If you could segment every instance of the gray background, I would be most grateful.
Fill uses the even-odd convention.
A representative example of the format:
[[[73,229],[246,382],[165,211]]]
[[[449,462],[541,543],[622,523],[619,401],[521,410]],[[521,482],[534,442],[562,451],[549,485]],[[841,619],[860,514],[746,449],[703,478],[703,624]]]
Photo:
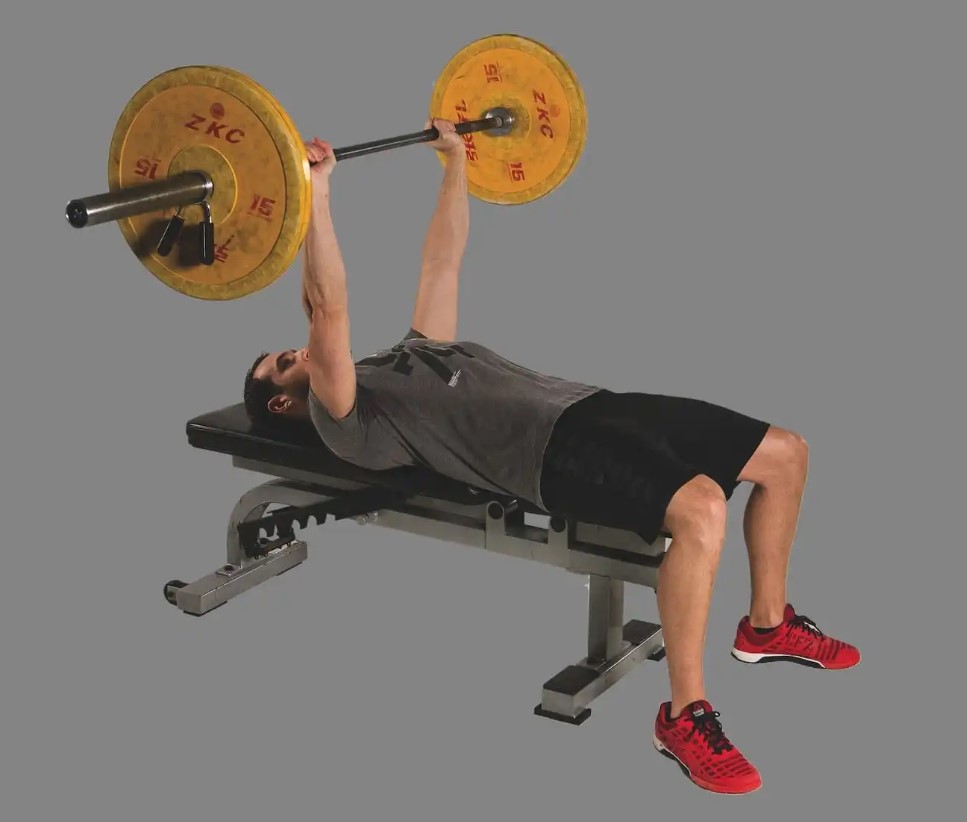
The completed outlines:
[[[598,3],[510,2],[207,2],[18,4],[3,12],[0,57],[2,91],[3,381],[0,613],[0,817],[11,820],[352,819],[812,819],[821,814],[952,819],[963,773],[963,535],[964,66],[962,2],[817,2]],[[586,154],[565,188],[538,204],[503,209],[476,203],[463,283],[461,332],[535,368],[613,387],[703,397],[802,431],[812,445],[812,473],[792,567],[790,596],[800,609],[865,653],[860,668],[841,674],[789,666],[741,667],[728,654],[736,622],[749,603],[740,514],[748,489],[736,493],[705,655],[709,694],[733,739],[761,767],[766,786],[752,797],[722,800],[693,787],[650,746],[653,717],[668,691],[665,665],[645,665],[600,701],[589,724],[576,729],[532,717],[542,681],[581,655],[587,593],[581,578],[518,560],[343,523],[312,532],[310,562],[199,621],[176,612],[160,595],[166,579],[200,577],[221,562],[226,518],[238,495],[263,479],[186,444],[187,419],[239,399],[243,373],[258,350],[304,344],[297,273],[242,301],[208,304],[172,292],[139,267],[113,225],[76,233],[63,222],[65,201],[104,189],[107,146],[120,109],[143,81],[178,64],[208,62],[238,67],[274,91],[302,129],[342,145],[421,128],[433,81],[453,52],[472,39],[507,29],[542,39],[565,55],[585,85],[592,122]],[[408,325],[422,242],[441,171],[432,151],[417,147],[345,163],[333,178],[334,213],[350,274],[354,350],[361,353],[395,341]],[[655,617],[653,591],[630,595],[632,616]]]

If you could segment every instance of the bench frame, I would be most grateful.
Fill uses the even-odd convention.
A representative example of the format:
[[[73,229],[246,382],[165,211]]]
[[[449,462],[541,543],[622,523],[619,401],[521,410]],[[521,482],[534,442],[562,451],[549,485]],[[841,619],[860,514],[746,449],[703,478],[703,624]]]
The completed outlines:
[[[352,517],[357,522],[479,548],[560,568],[589,578],[587,653],[578,663],[566,667],[543,685],[540,704],[534,709],[535,714],[578,725],[591,715],[590,703],[646,659],[659,660],[664,657],[664,642],[660,625],[640,620],[624,621],[624,584],[633,583],[657,590],[658,572],[668,542],[662,534],[650,545],[635,533],[556,517],[536,517],[547,525],[533,524],[534,515],[524,513],[514,501],[476,491],[480,503],[462,504],[416,493],[399,503]],[[249,557],[240,538],[239,524],[263,518],[270,507],[278,505],[300,508],[316,505],[370,487],[360,482],[296,469],[246,457],[232,456],[234,467],[276,477],[253,488],[241,497],[229,516],[226,563],[215,571],[189,584],[174,579],[165,585],[165,599],[189,615],[202,616],[257,585],[295,567],[308,558],[308,544],[300,539],[261,540],[268,548],[262,556]]]

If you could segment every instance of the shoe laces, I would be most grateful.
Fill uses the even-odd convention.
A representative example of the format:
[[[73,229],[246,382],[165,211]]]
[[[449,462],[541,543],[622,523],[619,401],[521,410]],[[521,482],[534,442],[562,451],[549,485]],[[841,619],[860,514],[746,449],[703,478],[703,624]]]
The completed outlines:
[[[825,635],[811,619],[803,615],[796,615],[789,623],[790,627],[804,632],[824,640]]]
[[[734,747],[725,735],[722,725],[718,720],[721,712],[713,711],[698,717],[690,716],[694,724],[688,735],[689,739],[697,733],[702,735],[713,752],[719,754],[731,751]]]

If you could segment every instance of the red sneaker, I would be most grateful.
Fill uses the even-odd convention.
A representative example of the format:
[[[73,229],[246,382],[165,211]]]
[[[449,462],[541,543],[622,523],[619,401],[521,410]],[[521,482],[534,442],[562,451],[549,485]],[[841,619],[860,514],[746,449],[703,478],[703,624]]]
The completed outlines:
[[[717,793],[734,794],[750,793],[761,787],[762,781],[759,772],[727,739],[718,720],[719,715],[706,700],[699,700],[686,707],[676,719],[670,719],[671,702],[663,702],[656,720],[653,744],[660,753],[676,761],[690,780],[700,787]]]
[[[828,669],[845,669],[857,665],[861,657],[857,648],[826,635],[808,617],[797,615],[792,606],[786,604],[783,622],[768,633],[758,633],[751,625],[747,616],[740,621],[732,654],[737,659],[746,663],[759,663],[783,660],[813,667]]]

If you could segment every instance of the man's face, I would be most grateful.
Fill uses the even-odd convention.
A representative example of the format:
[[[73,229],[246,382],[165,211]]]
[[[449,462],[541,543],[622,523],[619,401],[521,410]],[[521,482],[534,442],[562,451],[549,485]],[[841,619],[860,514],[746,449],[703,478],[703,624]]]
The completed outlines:
[[[269,379],[279,387],[279,393],[271,400],[269,407],[275,413],[297,416],[305,416],[305,400],[309,394],[308,349],[290,349],[285,351],[270,353],[264,358],[255,371],[255,378],[260,379]]]

